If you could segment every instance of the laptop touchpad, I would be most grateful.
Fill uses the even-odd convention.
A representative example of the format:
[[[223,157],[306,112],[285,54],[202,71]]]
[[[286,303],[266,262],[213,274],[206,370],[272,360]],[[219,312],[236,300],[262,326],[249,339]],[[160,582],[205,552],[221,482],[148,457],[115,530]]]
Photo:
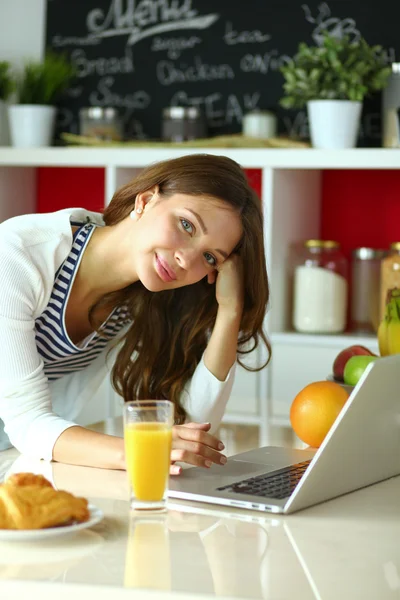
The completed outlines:
[[[276,470],[276,466],[243,461],[234,459],[229,461],[229,457],[226,466],[213,465],[209,470],[202,469],[202,478],[212,476],[220,478],[224,478],[228,477],[231,479],[241,477],[244,479],[254,476],[258,474],[266,473],[270,471]]]
[[[257,473],[266,473],[270,471],[276,470],[276,466],[272,465],[256,463],[245,461],[235,459],[230,461],[229,460],[224,468],[228,470],[230,476],[241,476],[248,477],[253,476]]]

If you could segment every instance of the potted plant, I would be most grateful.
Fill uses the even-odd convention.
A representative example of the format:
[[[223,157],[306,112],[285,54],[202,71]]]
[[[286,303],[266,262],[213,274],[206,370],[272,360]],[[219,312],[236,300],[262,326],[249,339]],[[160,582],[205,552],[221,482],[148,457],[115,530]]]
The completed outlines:
[[[9,119],[12,144],[19,147],[47,146],[51,144],[54,128],[56,110],[55,103],[59,97],[69,85],[75,75],[75,68],[65,56],[48,52],[42,62],[30,62],[25,65],[20,76],[16,81],[17,103],[9,107]]]
[[[384,88],[391,70],[386,63],[382,46],[370,46],[363,38],[353,42],[347,35],[340,39],[325,33],[321,46],[309,46],[303,42],[299,44],[298,51],[291,61],[280,69],[285,79],[284,88],[285,95],[279,103],[286,108],[302,108],[307,105],[310,128],[312,146],[319,148],[353,148],[356,144],[363,100],[365,96]]]
[[[0,61],[0,145],[7,145],[9,141],[8,123],[7,118],[6,102],[14,90],[14,84],[10,69],[10,64],[5,61]]]

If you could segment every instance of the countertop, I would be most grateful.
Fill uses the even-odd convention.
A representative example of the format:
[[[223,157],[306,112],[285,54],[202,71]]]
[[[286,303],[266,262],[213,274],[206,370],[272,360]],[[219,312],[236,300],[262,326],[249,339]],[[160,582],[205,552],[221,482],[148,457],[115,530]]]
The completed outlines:
[[[56,486],[86,497],[105,513],[104,520],[90,529],[52,539],[27,542],[0,542],[0,591],[2,600],[10,598],[71,599],[106,598],[202,600],[214,597],[274,600],[294,599],[353,600],[380,600],[400,598],[400,476],[288,516],[265,515],[255,512],[173,500],[166,514],[134,520],[129,514],[127,478],[125,472],[96,469],[28,460],[13,450],[0,452],[0,480],[7,472],[29,470],[51,476]],[[93,428],[116,434],[120,432],[120,420],[110,420]]]

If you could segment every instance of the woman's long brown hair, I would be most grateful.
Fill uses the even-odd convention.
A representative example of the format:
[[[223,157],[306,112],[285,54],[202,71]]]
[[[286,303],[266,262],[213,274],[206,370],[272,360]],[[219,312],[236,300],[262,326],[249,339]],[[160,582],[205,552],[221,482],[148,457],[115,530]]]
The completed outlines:
[[[205,278],[198,283],[178,289],[158,292],[150,292],[139,281],[119,291],[108,295],[91,309],[90,318],[95,324],[97,309],[104,305],[126,306],[133,321],[123,339],[112,373],[113,386],[125,401],[140,399],[170,399],[175,405],[176,423],[184,422],[186,414],[182,401],[185,385],[192,376],[204,352],[215,321],[218,307],[214,288]],[[243,236],[236,250],[242,258],[244,266],[244,306],[238,342],[238,361],[246,370],[257,371],[264,367],[269,360],[271,352],[268,340],[263,330],[263,322],[269,299],[269,290],[264,249],[262,212],[259,198],[250,187],[240,165],[227,157],[202,154],[195,154],[154,164],[143,170],[131,181],[116,192],[104,213],[104,223],[111,227],[126,218],[134,208],[136,195],[158,185],[160,198],[167,198],[177,193],[199,196],[213,197],[226,203],[241,214]],[[241,361],[241,357],[257,347],[261,341],[266,345],[268,357],[265,363],[252,369]]]

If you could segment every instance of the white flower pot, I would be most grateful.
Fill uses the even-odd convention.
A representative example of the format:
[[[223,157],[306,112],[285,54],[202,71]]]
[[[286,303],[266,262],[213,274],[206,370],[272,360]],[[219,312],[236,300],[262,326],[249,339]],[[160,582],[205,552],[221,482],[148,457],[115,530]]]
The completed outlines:
[[[7,105],[4,101],[0,100],[0,146],[7,146],[10,144],[9,127],[7,109]]]
[[[8,112],[12,145],[16,147],[37,147],[50,146],[52,141],[56,112],[56,108],[52,106],[20,104],[9,106]]]
[[[316,148],[325,149],[337,149],[352,148],[356,146],[362,107],[362,102],[346,100],[312,100],[307,103],[311,140],[312,146]]]

